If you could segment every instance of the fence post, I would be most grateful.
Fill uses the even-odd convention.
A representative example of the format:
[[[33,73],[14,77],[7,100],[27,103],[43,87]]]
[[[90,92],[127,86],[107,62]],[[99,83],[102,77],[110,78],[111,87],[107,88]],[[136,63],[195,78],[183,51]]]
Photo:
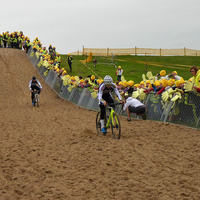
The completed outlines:
[[[171,109],[172,106],[174,102],[170,101],[168,105],[168,107],[166,111],[166,114],[164,118],[163,122],[166,122],[168,117],[169,117],[169,116]],[[174,110],[175,105],[173,108]],[[172,112],[173,114],[173,109]],[[170,120],[169,121],[170,123]]]
[[[145,67],[147,73],[147,63],[146,52],[145,53]]]
[[[83,51],[82,55],[84,55],[84,45],[83,47]]]
[[[160,49],[160,57],[161,55],[161,47]]]
[[[186,48],[184,46],[184,56],[186,56]]]
[[[109,54],[109,48],[107,48],[107,57]]]
[[[137,56],[137,49],[135,45],[135,56]]]

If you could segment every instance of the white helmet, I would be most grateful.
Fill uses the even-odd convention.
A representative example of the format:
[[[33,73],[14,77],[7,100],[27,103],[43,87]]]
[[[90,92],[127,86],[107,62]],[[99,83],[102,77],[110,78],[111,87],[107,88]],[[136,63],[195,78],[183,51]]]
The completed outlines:
[[[104,83],[107,85],[111,85],[113,82],[113,80],[111,76],[107,75],[104,77]]]

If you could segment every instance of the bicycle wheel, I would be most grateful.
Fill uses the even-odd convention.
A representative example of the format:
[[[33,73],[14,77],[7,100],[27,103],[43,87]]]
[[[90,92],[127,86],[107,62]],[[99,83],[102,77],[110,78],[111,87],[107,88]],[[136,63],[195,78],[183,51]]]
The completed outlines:
[[[121,133],[121,127],[119,117],[118,118],[117,114],[113,113],[113,120],[111,124],[112,134],[115,140],[116,139],[120,139]]]
[[[101,126],[100,119],[101,112],[99,111],[96,116],[96,127],[98,135],[101,135],[102,134],[101,130]]]
[[[33,105],[35,106],[35,93],[32,100],[32,101],[34,104]]]
[[[39,95],[37,94],[35,94],[35,104],[38,108],[39,106]]]
[[[103,134],[101,131],[101,122],[100,121],[101,111],[99,111],[96,116],[96,127],[98,135],[102,135],[101,134],[105,135],[107,134]],[[104,123],[106,126],[107,121],[106,117],[105,119],[104,117]]]

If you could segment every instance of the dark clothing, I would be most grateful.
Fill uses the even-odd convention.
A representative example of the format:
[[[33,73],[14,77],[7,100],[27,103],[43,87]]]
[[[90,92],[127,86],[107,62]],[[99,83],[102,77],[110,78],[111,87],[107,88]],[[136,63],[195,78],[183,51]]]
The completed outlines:
[[[32,94],[31,95],[32,100],[33,102],[34,94],[34,89],[38,91],[38,95],[41,91],[42,87],[39,81],[36,79],[35,81],[31,80],[30,80],[29,84],[29,88]]]
[[[112,97],[109,93],[105,94],[104,93],[103,98],[104,100],[109,103],[114,103],[114,101]],[[106,107],[102,104],[104,103],[100,103],[99,108],[100,106],[101,112],[101,114],[100,119],[104,119]],[[113,105],[112,107],[114,107]]]
[[[41,90],[38,86],[34,85],[35,86],[31,86],[31,87],[33,91],[33,92],[30,93],[32,94],[31,96],[32,102],[34,98],[34,89],[38,91],[38,94],[40,94]]]
[[[145,113],[145,107],[144,106],[134,107],[133,106],[129,106],[128,108],[131,114],[132,113],[141,114]]]
[[[70,72],[72,72],[72,63],[73,59],[72,56],[68,56],[68,64],[70,68]]]
[[[121,81],[121,75],[117,75],[117,80],[120,81]]]
[[[114,103],[114,101],[110,93],[105,93],[107,94],[103,94],[102,98],[107,102],[110,103]],[[100,106],[101,114],[100,119],[104,119],[105,113],[105,107],[102,102],[101,102],[99,106]]]
[[[101,114],[100,119],[104,119],[105,112],[105,108],[104,104],[105,100],[108,104],[110,103],[114,103],[114,101],[112,97],[111,92],[113,92],[113,90],[118,97],[121,102],[121,96],[115,84],[113,82],[110,88],[107,88],[104,82],[100,84],[98,92],[99,105],[101,110]]]
[[[53,53],[53,49],[52,46],[49,46],[48,50],[50,55],[51,54]]]
[[[7,47],[7,43],[8,37],[7,35],[3,35],[3,39],[4,47],[5,49]]]

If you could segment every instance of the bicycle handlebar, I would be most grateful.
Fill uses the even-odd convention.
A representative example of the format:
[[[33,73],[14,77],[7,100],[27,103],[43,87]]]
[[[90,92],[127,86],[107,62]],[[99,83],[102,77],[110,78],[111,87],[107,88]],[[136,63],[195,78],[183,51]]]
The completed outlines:
[[[119,102],[116,103],[110,103],[106,106],[108,106],[121,105],[123,104]]]

